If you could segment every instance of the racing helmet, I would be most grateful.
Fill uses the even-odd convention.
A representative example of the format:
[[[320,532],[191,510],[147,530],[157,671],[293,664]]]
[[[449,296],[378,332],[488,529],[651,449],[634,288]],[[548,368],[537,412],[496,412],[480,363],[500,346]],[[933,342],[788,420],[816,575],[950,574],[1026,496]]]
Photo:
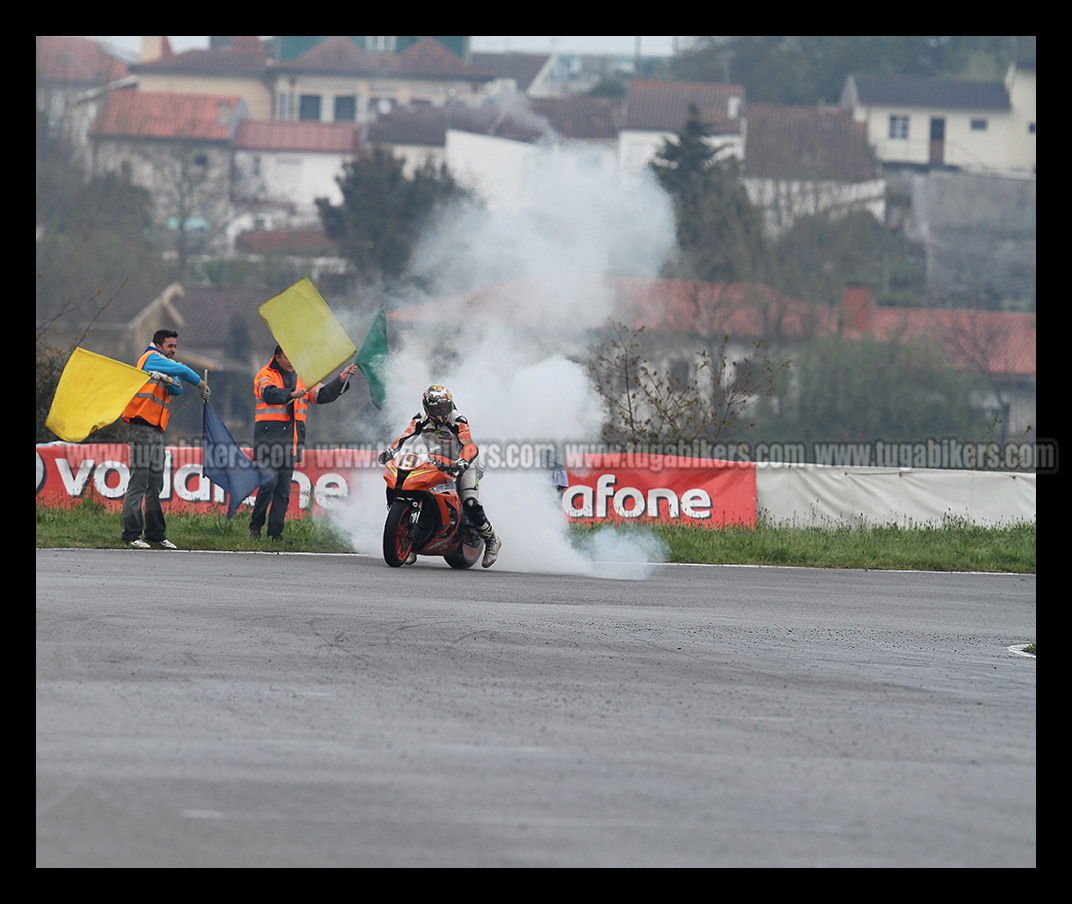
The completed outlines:
[[[425,412],[432,420],[438,423],[446,423],[454,406],[451,394],[444,386],[436,384],[431,386],[424,392],[422,401]]]

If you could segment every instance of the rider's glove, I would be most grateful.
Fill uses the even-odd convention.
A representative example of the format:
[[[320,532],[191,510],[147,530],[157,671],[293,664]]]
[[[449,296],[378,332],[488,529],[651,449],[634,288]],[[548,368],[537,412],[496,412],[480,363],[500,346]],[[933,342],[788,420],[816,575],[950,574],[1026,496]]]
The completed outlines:
[[[471,464],[464,459],[459,458],[448,468],[450,475],[456,478],[465,472]]]
[[[381,464],[385,464],[389,461],[394,458],[394,450],[388,449],[383,451],[379,454],[378,459]]]

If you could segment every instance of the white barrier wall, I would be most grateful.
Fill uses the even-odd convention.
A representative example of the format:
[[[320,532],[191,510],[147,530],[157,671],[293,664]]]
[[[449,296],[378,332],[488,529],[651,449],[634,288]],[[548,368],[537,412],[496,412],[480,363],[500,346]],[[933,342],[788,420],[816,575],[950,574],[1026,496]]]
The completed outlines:
[[[903,526],[938,523],[951,518],[989,527],[1036,520],[1036,476],[1029,473],[910,468],[847,467],[806,464],[756,463],[757,508],[761,518],[777,524],[790,523],[799,526],[829,526],[833,524],[897,524]]]

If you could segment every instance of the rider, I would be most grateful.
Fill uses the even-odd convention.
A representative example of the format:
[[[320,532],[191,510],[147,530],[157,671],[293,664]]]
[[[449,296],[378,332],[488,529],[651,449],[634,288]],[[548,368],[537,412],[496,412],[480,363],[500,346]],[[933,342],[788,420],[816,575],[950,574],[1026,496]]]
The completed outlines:
[[[405,441],[414,435],[422,434],[430,448],[438,448],[440,454],[454,461],[446,470],[456,478],[463,507],[469,519],[485,542],[485,549],[482,566],[488,568],[496,561],[501,544],[479,501],[478,488],[479,467],[473,467],[479,451],[471,437],[468,420],[457,412],[451,394],[444,386],[436,384],[429,387],[423,394],[423,412],[415,415],[408,426],[391,447],[380,454],[379,459],[382,464],[391,459]],[[411,552],[407,559],[407,565],[416,561],[416,554]]]

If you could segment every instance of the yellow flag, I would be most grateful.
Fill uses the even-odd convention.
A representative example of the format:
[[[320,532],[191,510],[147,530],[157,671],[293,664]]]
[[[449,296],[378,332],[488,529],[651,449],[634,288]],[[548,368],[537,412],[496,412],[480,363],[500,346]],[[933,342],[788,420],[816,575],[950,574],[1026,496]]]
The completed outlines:
[[[260,306],[259,313],[306,386],[312,387],[355,356],[357,349],[311,281],[307,277]]]
[[[132,366],[82,349],[77,347],[63,369],[46,423],[47,428],[64,440],[70,442],[81,442],[93,431],[113,422],[121,416],[126,406],[148,379],[146,372]]]

